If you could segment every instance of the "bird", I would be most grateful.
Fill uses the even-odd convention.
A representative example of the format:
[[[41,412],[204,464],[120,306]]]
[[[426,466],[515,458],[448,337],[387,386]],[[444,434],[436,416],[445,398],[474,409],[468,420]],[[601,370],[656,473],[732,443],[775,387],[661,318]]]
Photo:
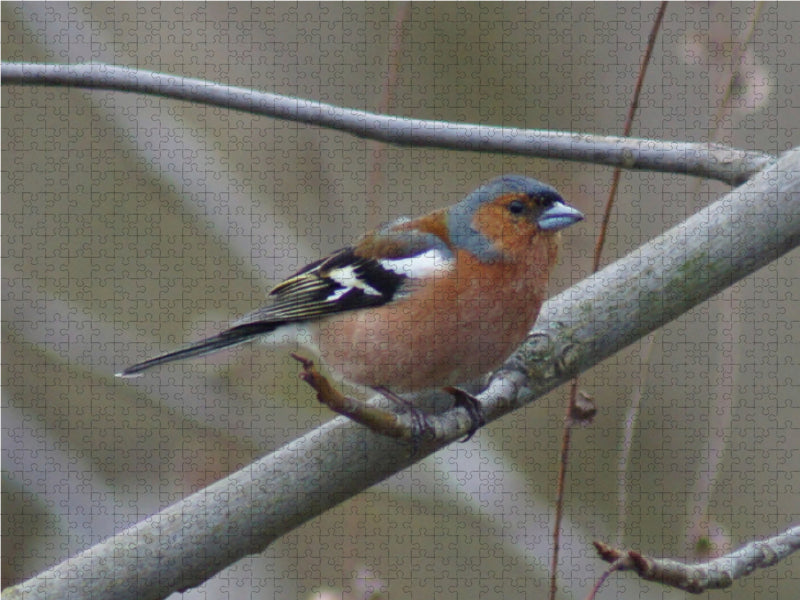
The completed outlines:
[[[566,203],[554,188],[528,176],[507,174],[488,181],[452,205],[415,218],[402,217],[364,236],[354,244],[308,265],[269,291],[267,304],[247,314],[216,335],[130,366],[116,375],[123,377],[137,376],[148,369],[177,360],[201,356],[257,339],[278,344],[294,338],[304,340],[340,380],[378,390],[405,393],[464,383],[496,369],[527,336],[545,300],[550,273],[556,263],[562,230],[584,218],[580,211]]]

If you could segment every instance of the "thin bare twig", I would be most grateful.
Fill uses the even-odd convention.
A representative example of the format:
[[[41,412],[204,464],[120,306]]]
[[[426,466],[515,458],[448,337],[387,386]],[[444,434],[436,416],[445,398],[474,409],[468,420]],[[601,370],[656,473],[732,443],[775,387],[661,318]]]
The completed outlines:
[[[757,2],[750,20],[747,29],[741,37],[741,41],[734,46],[731,58],[731,70],[728,75],[728,79],[723,96],[720,100],[717,110],[713,117],[711,129],[714,131],[714,137],[718,137],[717,135],[722,127],[723,121],[728,113],[732,112],[728,102],[733,98],[735,87],[735,83],[739,74],[738,71],[742,56],[751,42],[756,30],[756,25],[763,9],[763,2]]]
[[[642,59],[632,99],[630,103],[623,130],[623,137],[628,138],[631,132],[644,80],[651,57],[657,35],[662,23],[668,2],[666,0],[661,2],[648,38],[645,53]],[[595,248],[593,267],[593,273],[599,269],[603,248],[621,174],[621,170],[618,166],[613,173],[611,186]]]
[[[625,564],[625,560],[621,558],[621,559],[614,561],[608,569],[598,578],[589,594],[587,595],[586,600],[594,600],[594,599],[599,591],[611,574],[622,569]]]
[[[57,85],[149,94],[217,106],[344,131],[356,136],[394,144],[468,151],[499,152],[519,155],[584,162],[628,169],[676,173],[714,179],[738,186],[776,158],[765,153],[740,150],[717,144],[676,142],[501,127],[415,119],[371,113],[308,100],[208,82],[208,81],[103,64],[71,65],[56,65],[25,63],[3,63],[0,79],[4,85]]]
[[[624,433],[620,447],[620,451],[617,466],[617,520],[616,543],[621,544],[623,540],[626,523],[628,490],[630,483],[628,473],[634,434],[636,430],[645,384],[650,368],[651,355],[654,345],[654,340],[658,333],[650,334],[644,341],[640,353],[640,365],[639,374],[631,394],[631,401],[626,413]]]
[[[757,569],[773,566],[793,553],[800,549],[800,526],[796,526],[765,540],[750,542],[739,549],[726,555],[702,564],[688,564],[673,560],[648,557],[632,550],[625,551],[610,547],[602,542],[595,541],[594,545],[602,559],[615,565],[617,570],[633,570],[643,579],[664,584],[697,594],[713,589],[729,588],[735,580],[750,574]]]
[[[686,509],[686,514],[691,516],[685,535],[685,547],[694,552],[695,558],[706,558],[715,550],[719,552],[728,549],[728,541],[713,524],[710,518],[709,504],[719,476],[721,462],[726,455],[726,448],[730,442],[733,407],[736,396],[734,356],[735,340],[739,338],[740,322],[731,316],[729,325],[717,329],[717,341],[711,345],[717,348],[722,362],[710,414],[709,436],[704,459],[696,462],[694,488],[688,497],[692,499]],[[731,67],[723,96],[713,117],[709,139],[713,141],[720,139],[724,121],[736,114],[730,103],[733,97],[737,79],[742,76],[741,61],[754,35],[763,7],[763,2],[756,2],[750,20],[740,42],[734,44],[730,63]],[[729,316],[740,314],[735,308],[735,292],[722,293],[714,302],[721,305],[721,313]],[[692,187],[693,196],[700,190],[699,179]],[[742,115],[740,127],[744,119]]]
[[[411,3],[408,1],[395,4],[397,11],[394,17],[390,34],[390,44],[386,59],[386,72],[384,76],[381,95],[378,107],[379,113],[388,113],[394,109],[395,88],[397,84],[399,58],[401,54],[405,39],[404,35],[405,27],[411,13]],[[367,218],[366,231],[378,228],[385,217],[379,209],[387,204],[388,191],[385,187],[386,179],[386,159],[387,153],[384,144],[376,140],[371,140],[368,145],[371,163],[368,169],[367,193],[367,203],[366,210]]]
[[[563,514],[563,499],[569,462],[569,454],[573,421],[570,416],[574,412],[578,397],[579,381],[577,377],[571,384],[566,416],[562,436],[561,456],[557,484],[555,525],[553,534],[554,542],[550,579],[550,600],[555,600],[557,589],[558,560],[560,531]],[[630,134],[638,105],[642,87],[655,43],[667,6],[667,1],[663,0],[660,5],[649,34],[644,55],[641,62],[637,80],[623,129],[623,135],[626,139]],[[621,169],[617,167],[613,171],[612,181],[599,233],[596,242],[592,272],[596,273],[599,269],[605,239],[621,175]]]

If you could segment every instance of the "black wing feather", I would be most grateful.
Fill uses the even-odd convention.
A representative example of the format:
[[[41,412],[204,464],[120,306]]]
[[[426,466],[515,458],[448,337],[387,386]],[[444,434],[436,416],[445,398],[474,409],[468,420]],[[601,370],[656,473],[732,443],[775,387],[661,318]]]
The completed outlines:
[[[153,367],[177,360],[201,356],[232,346],[247,342],[259,336],[270,333],[283,325],[302,322],[338,313],[386,304],[394,298],[408,278],[382,266],[378,261],[357,256],[352,249],[346,248],[328,258],[309,265],[273,289],[269,296],[270,304],[246,315],[225,331],[180,349],[163,354],[125,369],[118,376],[131,377]],[[334,278],[338,269],[351,269],[354,276],[368,288],[346,286]]]

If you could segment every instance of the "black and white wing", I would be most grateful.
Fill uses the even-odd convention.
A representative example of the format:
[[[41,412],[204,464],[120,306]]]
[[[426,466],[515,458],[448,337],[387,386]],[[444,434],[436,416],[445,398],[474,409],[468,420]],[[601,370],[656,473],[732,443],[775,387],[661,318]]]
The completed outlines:
[[[380,258],[366,258],[358,255],[358,248],[345,248],[324,259],[310,264],[271,290],[268,304],[244,316],[223,332],[180,349],[163,354],[125,369],[117,376],[130,377],[156,366],[177,360],[205,355],[232,346],[247,342],[287,325],[317,320],[339,313],[384,305],[404,296],[413,289],[415,282],[452,267],[452,253],[440,239],[430,234],[404,233],[386,237],[386,242],[376,246],[384,250]]]

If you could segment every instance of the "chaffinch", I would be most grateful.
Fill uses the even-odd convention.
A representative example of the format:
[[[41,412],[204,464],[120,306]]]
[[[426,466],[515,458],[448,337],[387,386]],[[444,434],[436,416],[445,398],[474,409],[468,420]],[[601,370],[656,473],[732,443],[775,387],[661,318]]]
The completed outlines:
[[[562,229],[583,219],[582,213],[566,204],[553,188],[534,179],[517,175],[504,175],[484,184],[454,205],[414,219],[402,218],[362,238],[358,243],[308,265],[270,291],[267,305],[248,314],[219,334],[126,368],[118,376],[132,377],[152,367],[180,359],[199,356],[266,336],[268,341],[287,341],[301,332],[332,371],[347,381],[383,390],[406,392],[469,381],[495,368],[522,342],[534,323],[545,298],[549,274],[555,263]]]

